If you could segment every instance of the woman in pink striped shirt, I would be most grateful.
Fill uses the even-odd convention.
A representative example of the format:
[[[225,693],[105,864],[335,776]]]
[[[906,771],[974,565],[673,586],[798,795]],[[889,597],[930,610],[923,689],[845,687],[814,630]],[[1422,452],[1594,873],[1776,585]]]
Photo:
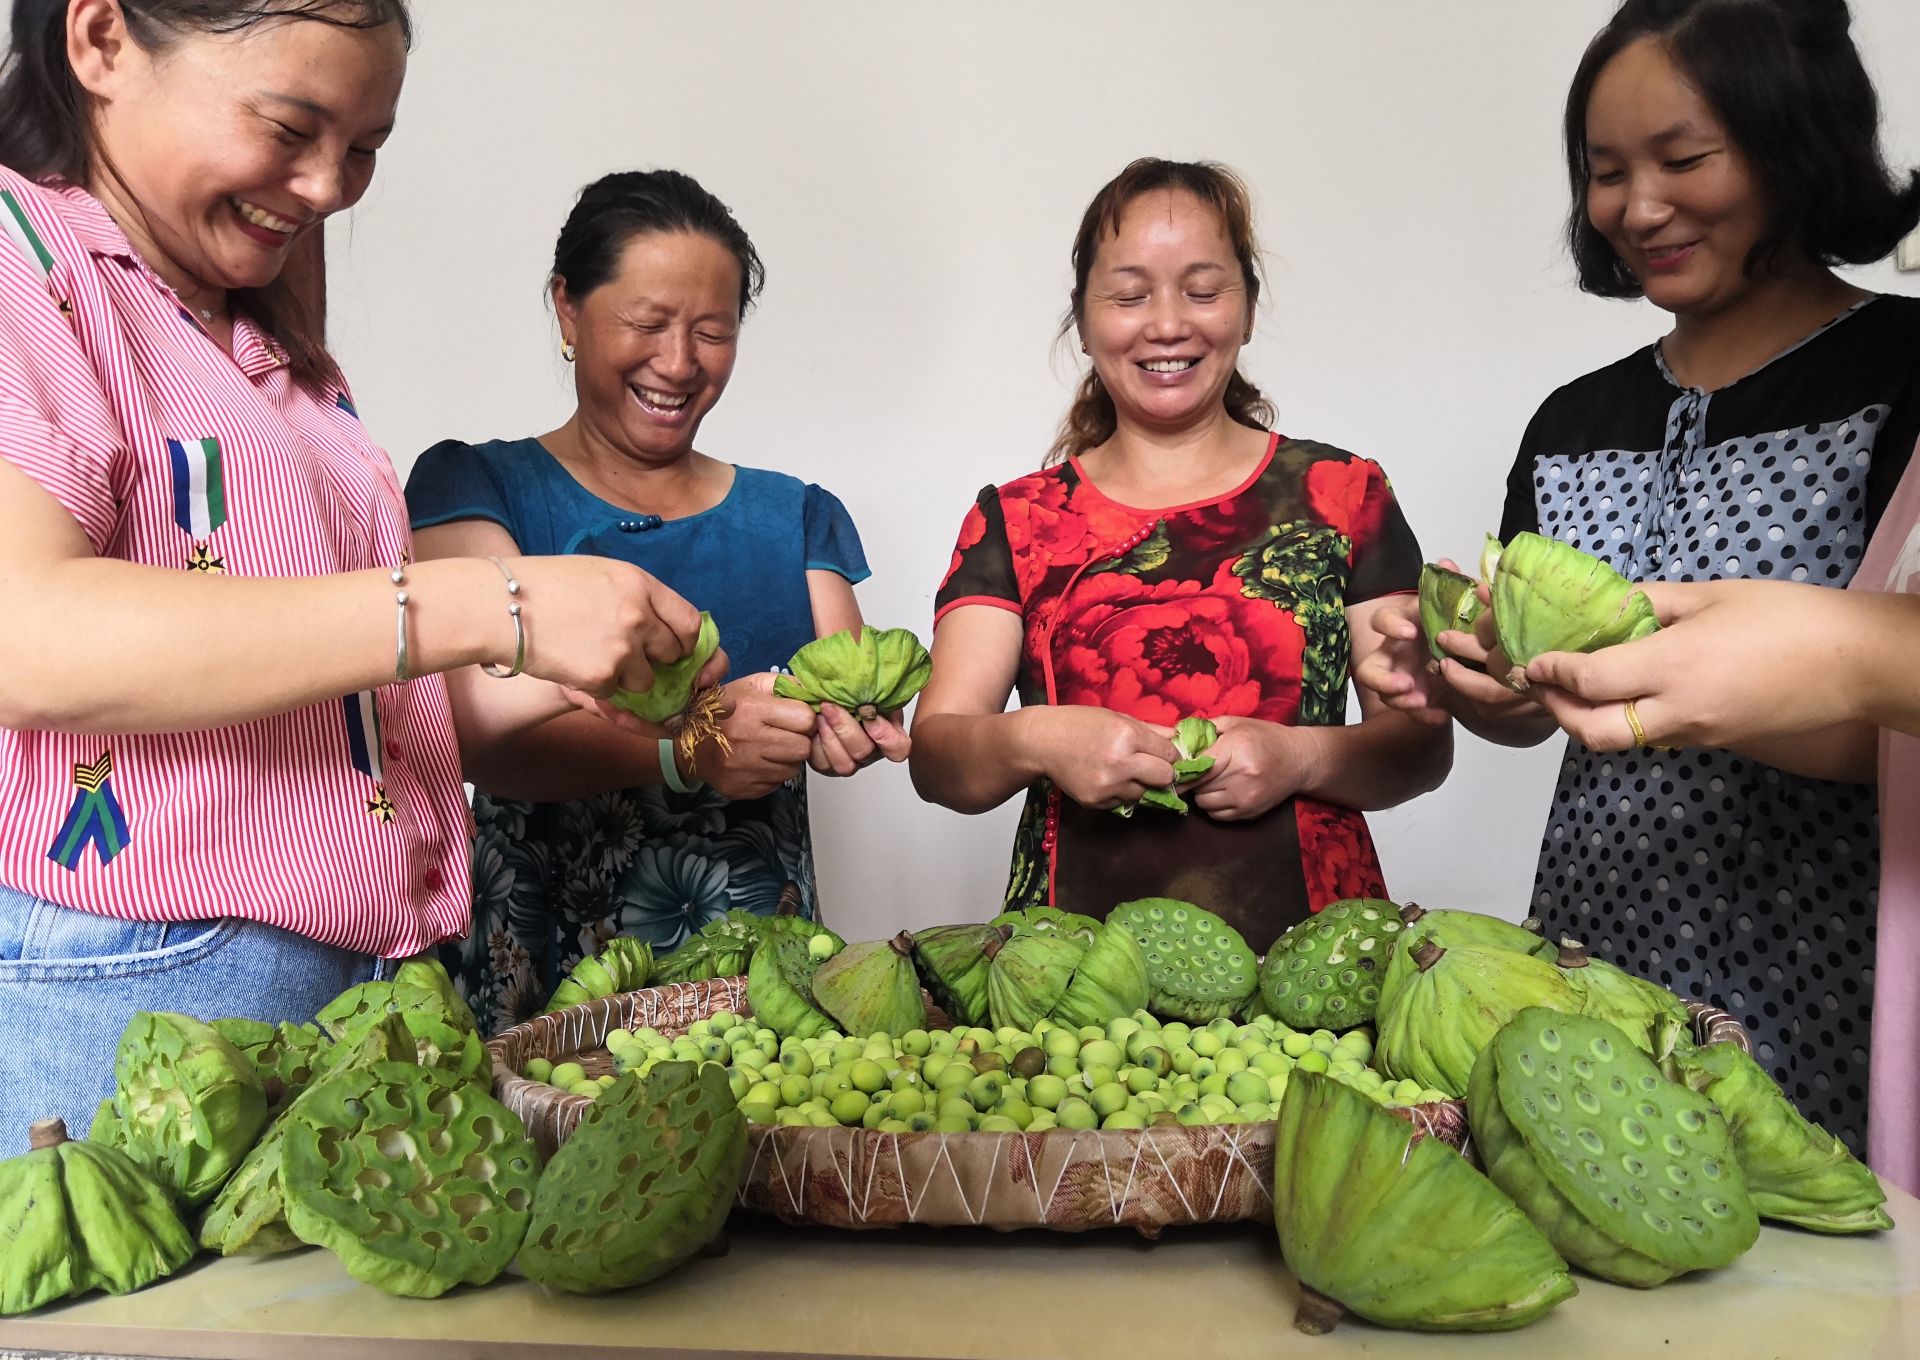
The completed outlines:
[[[533,724],[561,705],[651,683],[650,663],[684,656],[697,628],[694,610],[635,566],[593,558],[456,558],[413,565],[402,491],[388,457],[363,433],[341,374],[279,275],[295,240],[364,193],[400,94],[410,33],[404,0],[71,0],[13,5],[10,57],[0,76],[0,524],[0,658],[0,1154],[20,1145],[29,1119],[59,1114],[80,1131],[111,1082],[111,1050],[136,1009],[304,1020],[339,990],[468,928],[468,822],[443,672],[479,663],[547,678]]]

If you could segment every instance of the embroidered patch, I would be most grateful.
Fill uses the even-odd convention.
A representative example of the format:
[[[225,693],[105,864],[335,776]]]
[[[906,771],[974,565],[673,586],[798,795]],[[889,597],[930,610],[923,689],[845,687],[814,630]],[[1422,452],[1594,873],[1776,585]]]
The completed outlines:
[[[186,566],[188,570],[209,574],[224,574],[225,570],[223,558],[214,554],[209,544],[196,542],[186,561]]]
[[[227,512],[221,452],[217,439],[208,437],[189,441],[167,440],[173,478],[175,520],[178,526],[196,540],[207,539],[226,522]]]
[[[48,858],[74,872],[87,845],[93,843],[101,864],[106,865],[130,843],[129,828],[112,786],[112,758],[109,750],[92,764],[76,764],[72,771],[77,795],[48,852]]]

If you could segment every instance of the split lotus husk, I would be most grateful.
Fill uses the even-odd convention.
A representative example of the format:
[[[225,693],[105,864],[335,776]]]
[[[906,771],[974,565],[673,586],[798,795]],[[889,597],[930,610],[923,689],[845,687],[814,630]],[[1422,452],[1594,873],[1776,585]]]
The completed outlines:
[[[989,1014],[995,1028],[1007,1026],[1030,1032],[1038,1021],[1048,1016],[1062,1000],[1088,947],[1067,935],[1017,934],[1011,939],[998,944],[991,942],[985,947],[989,957],[988,992]]]
[[[820,965],[811,982],[815,1004],[832,1016],[843,1033],[853,1038],[876,1034],[897,1035],[925,1026],[926,1014],[917,973],[912,964],[913,936],[904,930],[891,939],[850,944]]]
[[[1428,938],[1406,939],[1419,930],[1403,933],[1402,949],[1410,950],[1415,970],[1397,987],[1383,988],[1378,1010],[1375,1066],[1396,1079],[1412,1079],[1457,1099],[1465,1094],[1476,1060],[1495,1035],[1519,1013],[1533,1006],[1573,1012],[1578,999],[1558,968],[1528,954],[1458,947],[1446,950]]]
[[[1649,635],[1660,627],[1650,600],[1607,563],[1565,543],[1531,533],[1518,533],[1500,549],[1490,587],[1499,645],[1515,669],[1507,678],[1510,684],[1524,685],[1524,667],[1537,656],[1550,651],[1589,652]]]
[[[1549,955],[1575,992],[1579,1013],[1607,1021],[1621,1029],[1639,1049],[1657,1057],[1660,1037],[1688,1027],[1690,1019],[1683,1003],[1676,995],[1611,963],[1590,957],[1585,944],[1566,937]]]
[[[1004,912],[987,922],[994,927],[1009,927],[1015,936],[1033,933],[1068,935],[1079,940],[1084,945],[1090,945],[1103,924],[1101,920],[1086,915],[1049,906],[1037,906]]]
[[[1431,653],[1437,659],[1445,659],[1447,655],[1434,640],[1443,631],[1471,631],[1476,620],[1485,608],[1477,593],[1477,582],[1471,577],[1432,563],[1423,565],[1419,580],[1418,595],[1421,624]]]
[[[989,1017],[987,983],[991,963],[986,948],[989,941],[1012,938],[1014,926],[989,924],[931,927],[914,934],[914,958],[921,978],[937,1004],[957,1025],[984,1026]]]
[[[549,1013],[599,998],[635,991],[646,986],[653,971],[653,957],[650,944],[631,937],[616,937],[607,941],[599,953],[582,959],[557,987],[545,1009]]]
[[[1132,933],[1119,924],[1105,923],[1097,933],[1091,946],[1083,953],[1066,990],[1050,1014],[1057,1023],[1074,1027],[1103,1026],[1146,1007],[1150,998],[1145,953]]]
[[[718,649],[719,641],[717,626],[709,613],[701,612],[698,636],[693,649],[678,661],[655,666],[653,685],[644,691],[617,691],[609,699],[612,704],[650,723],[665,724],[688,709],[694,693],[694,685],[702,669]]]
[[[1466,947],[1536,954],[1551,960],[1557,950],[1547,945],[1537,928],[1514,924],[1486,914],[1460,909],[1428,909],[1409,902],[1397,909],[1405,929],[1400,933],[1381,982],[1378,1009],[1383,1009],[1387,997],[1401,986],[1415,969],[1411,952],[1421,939],[1430,939],[1442,948]]]
[[[789,661],[790,674],[775,679],[775,695],[807,702],[817,712],[823,702],[833,702],[865,722],[900,711],[925,685],[931,676],[931,656],[909,629],[878,629],[867,625],[856,638],[851,630],[841,630],[803,646]]]
[[[240,1163],[268,1121],[268,1096],[252,1063],[212,1027],[190,1016],[161,1012],[136,1012],[122,1034],[115,1056],[116,1086],[112,1108],[119,1121],[116,1143],[141,1169],[186,1205],[197,1205],[212,1197]]]
[[[836,954],[845,943],[829,929],[800,917],[773,918],[748,967],[747,1000],[754,1017],[783,1037],[811,1038],[835,1026],[833,1019],[813,999],[812,981],[825,958],[814,958],[808,944],[815,935],[829,936]]]

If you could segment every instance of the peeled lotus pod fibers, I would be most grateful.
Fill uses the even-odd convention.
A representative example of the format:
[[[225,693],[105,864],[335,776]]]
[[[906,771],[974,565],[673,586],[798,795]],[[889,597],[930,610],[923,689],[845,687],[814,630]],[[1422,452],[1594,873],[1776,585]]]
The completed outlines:
[[[1342,1030],[1371,1022],[1375,1017],[1382,983],[1403,926],[1395,904],[1381,899],[1350,899],[1328,904],[1319,912],[1285,931],[1268,951],[1260,969],[1259,984],[1266,1011],[1293,1028]]]
[[[38,1122],[30,1129],[30,1151],[0,1163],[0,1315],[13,1315],[99,1288],[120,1295],[172,1274],[194,1256],[193,1236],[179,1217],[168,1192],[145,1175],[122,1151],[98,1143],[69,1140],[64,1123],[57,1119]]]
[[[336,1046],[325,1055],[326,1068],[271,1124],[207,1208],[199,1226],[200,1246],[227,1256],[239,1254],[270,1254],[299,1248],[303,1244],[286,1225],[281,1156],[291,1112],[329,1083],[352,1079],[352,1075],[382,1062],[417,1062],[417,1045],[400,1016],[388,1016],[350,1046]]]
[[[324,1066],[324,1054],[333,1045],[314,1024],[283,1022],[277,1025],[241,1018],[214,1020],[211,1025],[249,1060],[268,1097],[270,1114],[280,1110],[312,1082]]]
[[[989,1017],[987,989],[990,962],[985,949],[989,941],[1010,939],[1014,929],[1010,926],[960,925],[926,928],[914,935],[914,958],[922,981],[941,1009],[958,1025],[981,1027]]]
[[[1479,1054],[1516,1015],[1532,1006],[1574,1012],[1579,1000],[1557,967],[1526,954],[1461,947],[1446,950],[1429,939],[1421,939],[1413,946],[1414,972],[1405,984],[1383,1000],[1378,1016],[1373,1065],[1396,1079],[1412,1079],[1457,1099],[1464,1094]]]
[[[1446,659],[1449,654],[1443,651],[1435,640],[1442,631],[1471,631],[1485,607],[1477,592],[1477,582],[1471,577],[1432,563],[1423,564],[1418,583],[1419,617],[1430,652],[1437,659]]]
[[[706,981],[718,977],[739,975],[746,972],[750,955],[749,946],[732,937],[695,935],[657,959],[650,978],[650,986]]]
[[[1524,683],[1524,667],[1540,654],[1551,651],[1589,652],[1649,635],[1660,627],[1650,600],[1607,563],[1565,543],[1523,531],[1502,546],[1490,584],[1493,612],[1501,649],[1517,671],[1508,683]]]
[[[1295,1070],[1276,1117],[1274,1217],[1283,1257],[1303,1287],[1296,1328],[1318,1335],[1332,1328],[1342,1306],[1380,1325],[1430,1331],[1504,1331],[1525,1326],[1577,1292],[1565,1264],[1518,1206],[1441,1140],[1420,1136],[1411,1123],[1384,1112],[1368,1096],[1328,1076]]]
[[[1614,1023],[1640,1050],[1656,1056],[1656,1039],[1676,1025],[1683,1030],[1691,1023],[1684,1004],[1677,996],[1606,961],[1592,958],[1584,944],[1567,938],[1556,949],[1553,960],[1576,992],[1578,1013]]]
[[[1663,1077],[1650,1058],[1635,1049],[1617,1027],[1597,1019],[1530,1007],[1500,1032],[1475,1066],[1467,1098],[1470,1122],[1490,1178],[1517,1201],[1570,1263],[1617,1283],[1650,1288],[1687,1271],[1722,1267],[1743,1253],[1758,1238],[1759,1222],[1736,1160],[1725,1121],[1707,1098]]]
[[[1081,959],[1065,992],[1050,1014],[1055,1021],[1078,1029],[1089,1025],[1104,1027],[1113,1021],[1145,1008],[1150,998],[1144,951],[1128,929],[1110,922],[1103,925]]]
[[[319,1011],[316,1017],[318,1023],[336,1043],[353,1043],[387,1015],[416,1011],[424,1012],[457,1029],[472,1030],[471,1022],[463,1026],[443,996],[434,989],[396,980],[374,980],[348,988]]]
[[[1004,912],[988,921],[989,925],[1010,927],[1016,936],[1030,933],[1062,934],[1077,938],[1083,945],[1091,945],[1103,922],[1091,916],[1047,906],[1036,906]]]
[[[904,930],[891,939],[850,944],[820,965],[813,978],[812,987],[815,1004],[832,1016],[843,1033],[853,1038],[877,1034],[896,1035],[925,1026],[927,1018],[918,976],[912,964],[913,939]]]
[[[582,959],[555,990],[545,1010],[549,1013],[591,1000],[638,990],[646,986],[653,968],[653,952],[646,942],[631,937],[619,936],[607,941],[599,953]]]
[[[799,918],[774,918],[761,945],[754,952],[748,968],[747,1000],[754,1017],[783,1037],[811,1038],[833,1027],[833,1018],[815,1004],[812,993],[812,979],[823,961],[813,957],[808,944],[816,934],[830,937],[837,952],[845,943],[827,928]]]
[[[1068,935],[1038,934],[1016,935],[1012,939],[985,946],[990,961],[987,987],[989,1015],[995,1028],[1009,1026],[1030,1032],[1039,1021],[1048,1016],[1063,998],[1079,964],[1089,947]]]
[[[709,614],[702,611],[696,641],[691,651],[679,660],[653,666],[653,684],[644,691],[615,691],[608,702],[652,724],[661,725],[684,712],[691,702],[694,685],[702,669],[719,648],[718,626]]]
[[[405,985],[422,987],[438,995],[451,1023],[465,1031],[478,1031],[477,1019],[464,999],[460,997],[456,986],[444,966],[436,959],[416,958],[404,961],[395,970],[393,981]]]
[[[1886,1195],[1872,1171],[1852,1155],[1838,1138],[1804,1117],[1764,1069],[1737,1045],[1721,1042],[1701,1046],[1676,1059],[1669,1069],[1684,1085],[1705,1095],[1726,1118],[1734,1151],[1755,1208],[1759,1215],[1818,1232],[1840,1234],[1891,1229],[1893,1221],[1884,1208]]]
[[[1168,898],[1145,898],[1117,905],[1107,919],[1126,928],[1141,945],[1146,962],[1150,996],[1147,1008],[1155,1014],[1195,1024],[1232,1016],[1246,1004],[1258,987],[1258,965],[1253,953],[1239,933],[1219,917],[1190,903]]]
[[[1443,948],[1466,947],[1534,954],[1550,962],[1557,956],[1557,947],[1548,944],[1538,932],[1489,915],[1458,909],[1428,909],[1409,902],[1398,909],[1403,926],[1380,985],[1380,998],[1375,1011],[1384,1011],[1392,996],[1416,970],[1411,956],[1421,939],[1430,939]]]
[[[301,1240],[333,1250],[353,1277],[391,1294],[434,1298],[458,1284],[485,1284],[508,1267],[524,1236],[539,1170],[538,1155],[517,1117],[482,1090],[440,1069],[382,1062],[317,1090],[290,1115],[281,1156],[288,1225]]]
[[[213,1196],[237,1167],[266,1124],[269,1099],[251,1062],[209,1025],[189,1016],[162,1012],[139,1012],[128,1022],[116,1049],[113,1107],[120,1119],[116,1145],[184,1205],[198,1205]]]
[[[930,656],[911,630],[863,627],[857,640],[851,630],[843,630],[808,643],[791,657],[788,668],[793,674],[776,677],[774,691],[777,696],[805,701],[817,712],[823,702],[833,702],[865,722],[899,711],[926,685],[931,673]]]
[[[520,1268],[528,1277],[548,1287],[578,1293],[595,1293],[641,1284],[674,1269],[720,1234],[746,1165],[747,1130],[720,1066],[668,1061],[641,1078],[637,1071],[625,1074],[599,1096],[540,1176],[531,1223],[520,1251]]]

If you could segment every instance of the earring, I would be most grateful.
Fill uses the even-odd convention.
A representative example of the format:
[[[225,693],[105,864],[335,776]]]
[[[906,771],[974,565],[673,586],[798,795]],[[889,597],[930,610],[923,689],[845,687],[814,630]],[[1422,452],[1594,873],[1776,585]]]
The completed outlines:
[[[1084,338],[1080,343],[1080,348],[1083,355],[1088,355],[1090,352]]]
[[[1249,331],[1243,335],[1243,345],[1251,343],[1252,338],[1252,332]]]
[[[561,348],[561,354],[564,360],[569,363],[575,362],[576,356],[576,350],[574,344],[568,341],[563,341]]]

